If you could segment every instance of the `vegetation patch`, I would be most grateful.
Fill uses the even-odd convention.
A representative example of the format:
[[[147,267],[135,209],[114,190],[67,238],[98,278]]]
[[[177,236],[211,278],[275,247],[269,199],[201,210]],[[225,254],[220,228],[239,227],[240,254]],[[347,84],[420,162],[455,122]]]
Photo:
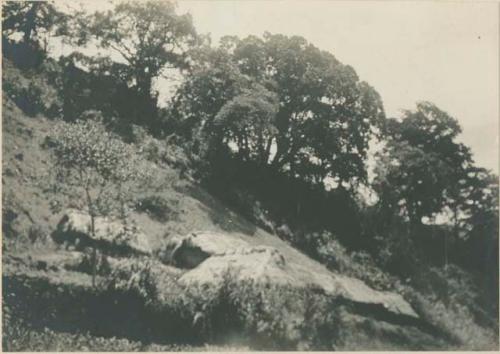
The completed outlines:
[[[153,218],[161,222],[165,222],[169,220],[173,219],[177,217],[179,213],[179,201],[172,198],[168,199],[160,195],[156,195],[152,196],[147,196],[139,200],[136,204],[136,209],[139,211],[145,212]]]

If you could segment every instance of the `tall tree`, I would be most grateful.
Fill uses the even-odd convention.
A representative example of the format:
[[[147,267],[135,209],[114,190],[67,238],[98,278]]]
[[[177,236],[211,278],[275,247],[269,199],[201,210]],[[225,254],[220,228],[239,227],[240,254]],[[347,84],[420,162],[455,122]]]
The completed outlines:
[[[498,269],[498,251],[499,195],[498,176],[495,175],[483,168],[472,167],[468,171],[465,182],[461,187],[460,204],[458,205],[459,215],[461,215],[459,227],[464,231],[468,252],[467,259],[465,263],[481,271],[485,271],[495,267]]]
[[[190,14],[177,15],[175,3],[167,1],[149,1],[143,2],[130,1],[118,3],[113,10],[105,12],[97,12],[89,16],[78,19],[78,33],[74,34],[73,39],[78,44],[86,44],[90,42],[111,52],[110,57],[127,65],[126,75],[128,80],[142,98],[144,102],[143,116],[147,119],[150,127],[156,127],[156,110],[157,92],[153,92],[153,80],[164,74],[168,68],[184,69],[189,66],[188,49],[197,42],[197,36]]]
[[[260,88],[262,95],[273,94],[277,102],[274,118],[267,120],[273,129],[266,129],[265,144],[257,148],[271,153],[262,157],[262,162],[283,173],[309,181],[321,183],[328,177],[335,179],[340,183],[366,177],[364,165],[369,140],[376,134],[377,128],[385,117],[380,96],[367,84],[360,81],[352,68],[337,61],[334,56],[315,47],[302,38],[265,34],[263,39],[251,36],[241,40],[236,37],[222,38],[220,47],[214,51],[217,55],[202,56],[198,65],[200,69],[192,71],[178,93],[173,105],[179,107],[179,101],[184,103],[184,110],[178,110],[185,119],[198,120],[198,125],[209,129],[217,116],[227,115],[227,111],[219,112],[222,107],[251,86]],[[202,95],[193,94],[195,87],[207,87]],[[226,107],[236,108],[234,104]],[[247,98],[246,105],[251,102]]]
[[[350,180],[354,177],[364,177],[364,166],[363,162],[373,128],[383,120],[384,114],[382,103],[377,93],[366,83],[360,82],[354,70],[349,66],[341,64],[334,56],[315,47],[299,36],[288,37],[266,33],[262,41],[252,36],[235,43],[234,56],[243,73],[271,83],[279,98],[280,106],[276,119],[277,134],[275,139],[276,151],[272,163],[277,168],[290,171],[292,175],[297,174],[306,179],[314,177],[321,182],[327,177],[336,178],[340,183]],[[315,171],[313,176],[308,176],[308,171]]]
[[[41,41],[45,39],[44,36],[50,33],[56,26],[62,29],[66,20],[66,16],[61,12],[57,10],[52,1],[6,1],[2,6],[3,17],[2,20],[2,32],[4,37],[8,37],[15,33],[21,33],[23,42],[27,44],[33,44],[41,48]]]
[[[241,73],[228,52],[221,48],[212,48],[207,43],[193,51],[194,63],[183,83],[178,89],[170,105],[169,123],[174,125],[176,132],[182,135],[190,142],[192,155],[199,157],[208,163],[226,149],[222,146],[224,138],[222,124],[215,124],[215,120],[218,114],[225,105],[251,86],[252,81]]]
[[[460,133],[461,129],[456,120],[430,102],[419,102],[415,111],[405,111],[403,119],[399,121],[392,119],[387,121],[386,130],[388,134],[385,149],[380,153],[376,171],[377,176],[374,182],[374,186],[380,197],[380,202],[383,206],[383,210],[390,213],[401,209],[409,218],[415,232],[421,224],[424,216],[429,217],[443,210],[445,206],[449,205],[449,198],[455,194],[461,180],[472,163],[470,150],[462,144],[455,141],[456,136]]]

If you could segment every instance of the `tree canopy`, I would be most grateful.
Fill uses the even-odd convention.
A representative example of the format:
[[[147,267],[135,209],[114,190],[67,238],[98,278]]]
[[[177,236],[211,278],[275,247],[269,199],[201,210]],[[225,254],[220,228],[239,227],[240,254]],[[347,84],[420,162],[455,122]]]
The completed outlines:
[[[143,118],[151,128],[155,124],[157,99],[157,93],[153,91],[153,80],[164,74],[168,68],[186,69],[189,65],[188,49],[197,42],[197,36],[190,14],[177,15],[175,3],[167,1],[149,1],[143,2],[130,1],[118,3],[113,9],[106,12],[99,12],[77,19],[77,32],[71,36],[72,41],[78,45],[85,45],[91,43],[109,51],[111,61],[124,63],[121,67],[120,75],[134,88],[143,101],[142,110]],[[105,71],[110,69],[105,64],[110,61],[101,61],[101,65],[105,65]]]
[[[3,3],[2,8],[3,15],[2,20],[2,31],[5,38],[15,33],[21,33],[23,42],[27,44],[33,44],[40,46],[43,35],[48,35],[56,25],[62,27],[67,17],[57,9],[51,1],[8,1]]]
[[[469,149],[462,144],[455,141],[456,137],[461,131],[457,121],[432,103],[426,102],[419,102],[415,111],[405,111],[402,121],[398,121],[394,119],[388,120],[386,127],[388,136],[385,149],[379,156],[379,161],[376,172],[377,176],[374,185],[386,209],[394,210],[402,207],[413,224],[420,224],[424,216],[430,217],[439,212],[447,205],[450,199],[458,193],[459,180],[465,177],[468,169],[472,166],[472,158]]]
[[[224,37],[219,48],[206,48],[198,53],[195,68],[188,75],[173,104],[182,121],[202,127],[212,134],[217,131],[216,121],[233,116],[238,113],[239,121],[254,120],[257,111],[264,109],[265,113],[259,111],[261,128],[252,131],[236,125],[227,126],[219,140],[226,143],[235,142],[240,156],[256,156],[260,162],[295,177],[321,184],[328,177],[341,183],[364,179],[366,175],[364,163],[370,139],[374,137],[385,117],[382,102],[377,92],[365,82],[360,82],[352,67],[341,64],[332,54],[320,50],[299,36],[289,37],[266,33],[263,38],[251,36],[241,40],[235,37]],[[248,105],[251,95],[258,110],[243,109],[242,105]],[[264,108],[263,102],[271,103]]]

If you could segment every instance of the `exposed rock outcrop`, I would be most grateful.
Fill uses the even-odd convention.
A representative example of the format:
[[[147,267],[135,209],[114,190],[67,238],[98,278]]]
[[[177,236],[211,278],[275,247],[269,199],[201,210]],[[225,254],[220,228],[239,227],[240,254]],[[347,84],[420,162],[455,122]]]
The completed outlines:
[[[163,258],[167,263],[172,263],[181,268],[193,268],[197,266],[207,258],[214,255],[222,255],[229,251],[244,247],[248,247],[250,245],[243,240],[218,233],[210,232],[194,232],[185,236],[175,236],[170,238],[165,247]]]
[[[312,286],[323,290],[327,293],[355,303],[378,306],[396,315],[401,315],[419,318],[411,306],[402,296],[396,293],[380,291],[373,289],[360,280],[331,272],[317,264],[313,266],[306,264],[299,264],[298,260],[293,257],[287,258],[276,248],[268,246],[252,246],[244,241],[222,233],[198,233],[172,239],[170,246],[172,250],[172,259],[183,264],[192,269],[187,272],[178,280],[187,285],[198,283],[205,284],[209,283],[217,284],[228,271],[238,280],[249,280],[300,287]]]
[[[264,281],[276,284],[283,284],[295,286],[296,281],[283,256],[277,249],[270,247],[249,247],[232,250],[221,254],[211,256],[198,266],[185,274],[179,280],[185,284],[200,283],[215,283],[221,280],[225,273],[232,272],[234,277],[240,280],[246,280],[250,279],[259,282]]]
[[[146,235],[136,227],[132,226],[127,226],[120,222],[103,217],[95,217],[95,236],[90,232],[91,228],[91,219],[89,214],[75,209],[68,209],[57,226],[57,230],[54,234],[56,241],[77,244],[96,244],[97,246],[113,253],[124,253],[151,254],[152,251]]]

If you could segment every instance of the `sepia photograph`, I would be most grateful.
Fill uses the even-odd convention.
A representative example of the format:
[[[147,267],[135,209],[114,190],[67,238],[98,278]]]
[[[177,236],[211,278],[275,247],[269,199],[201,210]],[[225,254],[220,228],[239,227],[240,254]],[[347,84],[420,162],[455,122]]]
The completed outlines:
[[[134,352],[371,351],[499,351],[499,161],[500,1],[153,0],[76,0],[2,1],[2,109],[2,244],[2,352]]]

